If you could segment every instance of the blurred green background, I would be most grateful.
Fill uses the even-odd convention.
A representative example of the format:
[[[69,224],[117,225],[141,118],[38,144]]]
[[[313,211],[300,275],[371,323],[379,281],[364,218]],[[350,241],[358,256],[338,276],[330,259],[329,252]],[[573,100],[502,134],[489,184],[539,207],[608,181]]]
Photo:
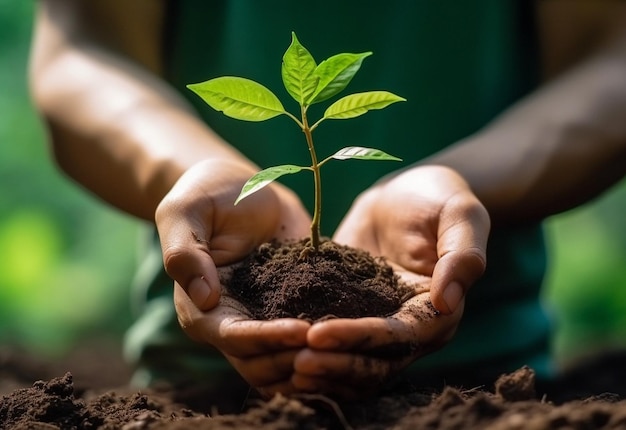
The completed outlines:
[[[17,344],[35,352],[55,356],[61,355],[88,336],[120,336],[130,320],[128,288],[138,257],[137,243],[146,226],[107,207],[81,190],[61,175],[50,161],[44,130],[29,101],[27,86],[27,60],[34,1],[0,0],[0,344]],[[552,263],[545,290],[546,303],[554,313],[557,329],[553,343],[555,355],[560,362],[604,348],[620,348],[626,345],[626,180],[591,204],[546,221]]]
[[[29,100],[27,85],[27,63],[34,1],[0,0],[0,344],[18,344],[42,354],[59,356],[87,336],[120,335],[130,321],[128,285],[136,265],[138,236],[145,226],[105,206],[63,177],[51,163],[44,130]]]

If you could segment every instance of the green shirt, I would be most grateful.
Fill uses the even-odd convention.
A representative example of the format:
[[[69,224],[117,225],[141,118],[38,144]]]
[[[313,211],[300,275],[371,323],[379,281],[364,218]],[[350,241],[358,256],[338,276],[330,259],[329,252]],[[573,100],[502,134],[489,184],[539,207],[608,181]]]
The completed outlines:
[[[325,121],[314,135],[320,159],[342,147],[351,145],[380,148],[405,160],[403,166],[423,158],[479,130],[504,109],[534,88],[537,82],[537,57],[531,8],[526,1],[480,0],[443,1],[439,0],[305,2],[274,0],[234,0],[223,2],[183,0],[174,4],[170,16],[171,33],[168,39],[168,78],[195,106],[209,125],[261,167],[283,164],[311,164],[302,132],[285,115],[262,123],[246,123],[229,118],[205,105],[184,86],[227,74],[253,79],[271,89],[293,113],[298,108],[284,89],[280,73],[281,58],[289,44],[293,30],[318,62],[340,52],[373,51],[343,94],[382,88],[404,97],[409,101],[347,121]],[[545,365],[549,324],[539,302],[539,291],[545,268],[545,252],[539,224],[514,229],[493,231],[489,244],[487,273],[468,293],[465,315],[454,340],[442,350],[418,362],[417,366],[458,367],[498,359],[505,369],[524,364],[534,365],[541,374]],[[391,162],[348,161],[327,163],[322,172],[323,196],[322,235],[330,236],[358,193],[387,173],[402,166]],[[312,180],[307,174],[298,174],[280,180],[296,190],[310,209],[312,202]],[[308,112],[312,120],[319,118],[328,103],[312,106]]]

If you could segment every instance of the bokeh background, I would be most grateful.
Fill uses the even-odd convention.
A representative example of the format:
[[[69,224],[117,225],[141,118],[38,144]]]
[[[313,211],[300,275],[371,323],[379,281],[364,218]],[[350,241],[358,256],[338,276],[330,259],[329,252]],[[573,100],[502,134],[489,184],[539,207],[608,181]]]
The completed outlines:
[[[51,162],[44,129],[30,102],[27,85],[27,65],[34,1],[0,0],[0,344],[18,344],[40,355],[58,357],[80,342],[96,337],[118,338],[130,321],[128,284],[137,261],[139,235],[146,226],[107,207],[80,189],[59,173]]]
[[[129,287],[139,256],[140,235],[146,234],[147,226],[108,207],[84,192],[57,171],[51,162],[44,129],[29,100],[27,85],[27,65],[34,1],[0,0],[0,345],[15,345],[45,357],[60,357],[82,342],[97,338],[120,339],[131,319],[129,305]],[[554,355],[561,364],[606,349],[626,348],[626,180],[617,186],[590,204],[547,220],[546,229],[549,242],[551,267],[544,290],[546,304],[552,310],[557,327],[553,342]]]

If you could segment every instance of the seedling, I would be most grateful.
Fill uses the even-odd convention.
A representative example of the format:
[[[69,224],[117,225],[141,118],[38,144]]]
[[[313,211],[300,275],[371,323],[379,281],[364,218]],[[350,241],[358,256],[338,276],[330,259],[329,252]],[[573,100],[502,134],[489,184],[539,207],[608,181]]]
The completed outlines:
[[[292,32],[292,41],[283,57],[281,73],[283,82],[287,91],[300,105],[300,119],[286,110],[277,96],[264,86],[254,81],[242,77],[225,76],[186,86],[213,108],[235,119],[258,122],[282,115],[288,116],[300,127],[305,136],[311,159],[311,166],[281,165],[267,168],[254,175],[245,183],[235,204],[284,175],[309,170],[313,172],[314,180],[314,210],[310,235],[311,246],[317,251],[320,241],[321,197],[321,183],[320,168],[331,159],[344,160],[348,159],[401,161],[402,160],[377,149],[354,146],[346,147],[318,162],[312,136],[313,131],[326,119],[347,119],[357,117],[371,110],[382,109],[393,103],[406,100],[387,91],[370,91],[348,95],[334,102],[327,108],[322,117],[311,125],[307,116],[309,106],[329,99],[344,90],[359,69],[364,59],[373,53],[369,52],[356,54],[350,53],[343,53],[332,56],[318,65],[313,57]]]

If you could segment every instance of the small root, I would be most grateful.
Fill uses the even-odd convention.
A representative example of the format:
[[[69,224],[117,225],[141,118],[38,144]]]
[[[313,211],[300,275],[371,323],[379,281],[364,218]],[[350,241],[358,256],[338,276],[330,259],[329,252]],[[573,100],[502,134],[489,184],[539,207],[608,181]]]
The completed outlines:
[[[343,412],[339,406],[337,402],[326,396],[319,394],[309,394],[301,393],[293,396],[295,398],[301,400],[306,400],[310,401],[314,400],[319,401],[325,404],[330,407],[337,418],[345,430],[353,430],[346,418]]]
[[[316,253],[317,253],[314,247],[310,246],[306,246],[308,247],[303,248],[298,258],[298,262],[303,262],[310,259],[315,257]]]

